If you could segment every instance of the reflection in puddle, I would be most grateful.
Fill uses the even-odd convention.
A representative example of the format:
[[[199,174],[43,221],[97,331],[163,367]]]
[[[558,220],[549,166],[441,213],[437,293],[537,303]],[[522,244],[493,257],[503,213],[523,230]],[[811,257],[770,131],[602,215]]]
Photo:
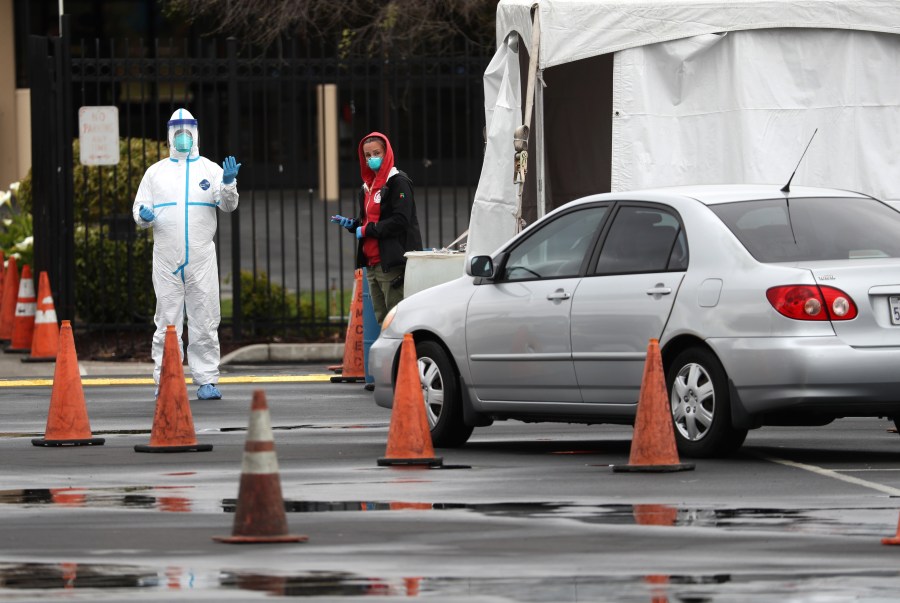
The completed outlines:
[[[605,524],[713,528],[729,530],[775,530],[809,534],[834,535],[885,536],[886,528],[883,522],[875,518],[870,522],[861,521],[857,508],[790,509],[689,507],[655,504],[634,504],[591,505],[532,502],[471,504],[459,503],[435,503],[411,501],[316,501],[284,500],[285,512],[290,513],[401,511],[467,511],[487,516],[522,518],[563,518],[591,524]],[[234,513],[236,498],[202,499],[202,492],[193,486],[173,486],[138,486],[119,488],[75,488],[0,490],[0,504],[25,505],[51,504],[62,507],[121,508],[154,510],[180,513],[218,509],[226,513]],[[868,508],[869,513],[884,511],[894,512],[896,507]]]
[[[63,507],[77,507],[108,508],[113,507],[147,509],[155,509],[166,512],[188,512],[192,510],[192,500],[179,494],[191,490],[194,486],[158,486],[154,487],[134,487],[99,489],[64,488],[54,489],[29,489],[0,491],[0,504],[14,504],[29,505],[50,504]],[[175,489],[175,493],[166,492]]]
[[[93,594],[94,600],[102,600],[124,590],[138,588],[156,591],[192,591],[239,590],[261,592],[274,596],[323,597],[391,596],[408,598],[448,596],[497,598],[501,600],[574,602],[579,601],[649,601],[653,603],[697,602],[722,603],[735,601],[780,602],[807,593],[817,593],[826,600],[858,600],[861,595],[893,600],[899,575],[896,571],[867,572],[860,574],[811,574],[609,575],[547,576],[478,578],[409,576],[390,578],[380,578],[344,572],[308,572],[284,575],[241,571],[195,570],[174,566],[155,569],[135,566],[65,563],[48,564],[24,563],[20,564],[0,564],[0,595],[27,590],[55,591],[103,589]]]

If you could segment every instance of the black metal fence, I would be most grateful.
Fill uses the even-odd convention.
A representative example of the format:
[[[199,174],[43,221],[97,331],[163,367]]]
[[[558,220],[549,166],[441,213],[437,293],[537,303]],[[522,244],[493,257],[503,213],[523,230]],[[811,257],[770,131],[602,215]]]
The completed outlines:
[[[241,206],[234,214],[219,214],[218,248],[223,312],[222,334],[238,340],[269,338],[319,338],[328,333],[342,333],[353,277],[355,240],[328,220],[334,214],[355,215],[355,194],[360,181],[357,144],[369,131],[380,131],[390,137],[398,166],[412,177],[425,248],[446,246],[466,229],[482,159],[484,118],[482,76],[490,57],[482,50],[464,48],[435,57],[340,58],[338,48],[314,47],[289,39],[255,55],[232,39],[198,39],[189,41],[69,40],[65,21],[62,38],[31,37],[30,50],[32,85],[35,270],[49,270],[58,314],[87,330],[118,332],[150,329],[155,300],[150,279],[151,233],[137,231],[130,214],[134,196],[144,169],[166,155],[166,120],[179,107],[188,108],[199,121],[201,154],[217,162],[232,154],[243,164],[238,179]],[[122,159],[116,167],[89,167],[73,164],[73,143],[79,106],[118,106]]]

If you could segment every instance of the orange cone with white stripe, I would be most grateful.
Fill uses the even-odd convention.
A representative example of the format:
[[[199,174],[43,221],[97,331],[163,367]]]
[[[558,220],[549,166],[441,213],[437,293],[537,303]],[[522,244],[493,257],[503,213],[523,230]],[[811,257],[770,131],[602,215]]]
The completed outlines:
[[[93,438],[88,417],[72,329],[69,321],[63,321],[60,333],[60,353],[55,368],[50,405],[44,438],[31,439],[34,446],[101,445],[105,443],[105,438]]]
[[[56,360],[58,350],[59,328],[47,272],[41,271],[39,277],[38,294],[36,300],[36,307],[33,334],[30,348],[31,352],[29,356],[22,359],[23,362],[52,362]]]
[[[5,343],[10,341],[14,324],[15,312],[17,301],[19,282],[19,276],[15,256],[9,258],[3,281],[2,297],[0,297],[0,341]]]
[[[307,541],[308,537],[288,534],[287,524],[269,412],[265,394],[262,390],[255,390],[253,396],[249,425],[242,462],[242,471],[232,533],[231,537],[213,537],[217,541],[227,543],[278,543]]]
[[[158,395],[149,445],[134,445],[135,452],[191,452],[210,451],[214,447],[210,444],[199,444],[197,440],[187,391],[177,333],[175,325],[168,325],[165,337]]]
[[[363,271],[359,269],[355,271],[350,316],[346,333],[343,363],[340,368],[340,376],[331,376],[330,381],[334,383],[347,382],[361,382],[366,380],[364,360],[363,323]]]
[[[18,297],[15,312],[14,322],[10,346],[5,351],[9,352],[24,353],[30,352],[32,341],[35,321],[36,303],[34,284],[30,267],[27,263],[23,268],[19,286]]]

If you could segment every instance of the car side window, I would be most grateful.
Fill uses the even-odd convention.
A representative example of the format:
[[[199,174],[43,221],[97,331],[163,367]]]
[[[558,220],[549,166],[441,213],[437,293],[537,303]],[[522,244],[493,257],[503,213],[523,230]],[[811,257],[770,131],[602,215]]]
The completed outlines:
[[[593,241],[608,210],[608,206],[593,206],[587,208],[568,212],[538,226],[534,232],[508,253],[508,258],[505,263],[502,280],[513,281],[573,277],[579,276],[584,257],[591,249]]]
[[[625,206],[616,213],[600,253],[593,274],[612,274],[677,271],[686,269],[688,257],[686,237],[679,221],[675,215],[663,209],[651,207]]]

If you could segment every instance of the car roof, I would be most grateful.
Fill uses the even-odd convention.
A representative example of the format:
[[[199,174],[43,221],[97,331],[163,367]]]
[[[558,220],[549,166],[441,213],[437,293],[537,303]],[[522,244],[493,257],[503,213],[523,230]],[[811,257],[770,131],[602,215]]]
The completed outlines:
[[[656,200],[675,197],[693,199],[707,205],[762,199],[818,197],[847,198],[867,198],[868,196],[860,193],[837,189],[800,186],[792,186],[789,193],[785,193],[780,190],[783,185],[736,184],[724,184],[720,185],[694,185],[678,186],[612,193],[584,198],[583,201],[604,199],[609,200]]]

